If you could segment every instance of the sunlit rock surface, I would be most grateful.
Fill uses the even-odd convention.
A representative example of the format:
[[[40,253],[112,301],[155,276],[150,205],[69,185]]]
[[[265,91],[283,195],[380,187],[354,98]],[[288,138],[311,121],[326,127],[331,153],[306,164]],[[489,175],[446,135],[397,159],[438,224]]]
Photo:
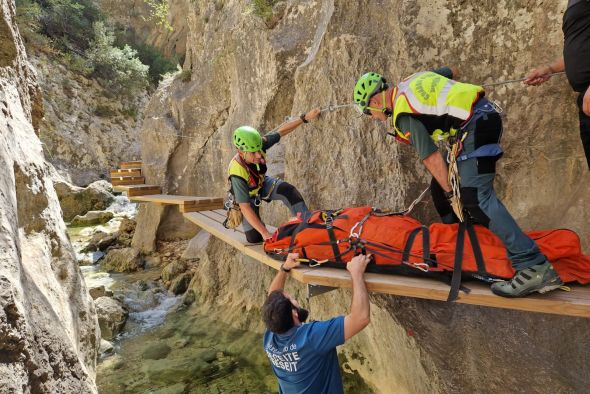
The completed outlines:
[[[51,176],[54,171],[45,161],[41,143],[35,132],[42,114],[42,105],[34,71],[28,62],[22,41],[14,20],[15,10],[13,1],[0,0],[0,136],[0,240],[0,393],[55,393],[62,392],[95,393],[95,364],[99,343],[97,319],[92,302],[80,273],[66,230]]]

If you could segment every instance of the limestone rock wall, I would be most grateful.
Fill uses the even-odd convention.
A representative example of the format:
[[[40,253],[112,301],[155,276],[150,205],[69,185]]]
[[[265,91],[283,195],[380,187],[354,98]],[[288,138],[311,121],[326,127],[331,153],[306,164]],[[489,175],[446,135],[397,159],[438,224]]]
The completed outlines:
[[[34,392],[39,393],[73,392],[88,393],[95,392],[95,363],[98,345],[98,328],[95,311],[76,262],[75,256],[67,236],[58,201],[51,179],[52,168],[45,160],[40,141],[34,129],[42,115],[39,92],[34,72],[27,59],[15,21],[14,1],[0,0],[0,108],[0,273],[0,393]]]
[[[72,70],[53,56],[49,56],[38,50],[31,55],[31,62],[37,71],[45,110],[44,117],[40,123],[40,136],[49,160],[63,178],[69,182],[79,186],[86,186],[99,179],[110,179],[109,170],[118,168],[120,162],[138,159],[140,155],[139,150],[137,126],[142,117],[142,109],[147,100],[147,94],[131,99],[122,99],[114,97],[94,80],[86,78],[78,72]]]
[[[561,18],[567,1],[506,1],[470,3],[458,0],[410,1],[285,1],[275,4],[272,17],[265,21],[257,15],[249,1],[228,0],[212,2],[198,1],[185,2],[188,33],[185,70],[192,70],[191,80],[171,79],[162,85],[148,106],[142,132],[142,157],[149,183],[161,184],[169,194],[224,195],[227,164],[234,153],[229,139],[233,130],[244,123],[269,131],[286,117],[320,105],[350,103],[355,79],[368,70],[380,71],[393,82],[414,72],[449,65],[460,67],[463,80],[482,84],[522,77],[532,67],[560,56],[562,47]],[[373,295],[371,326],[344,348],[349,364],[379,392],[458,392],[533,391],[580,392],[590,381],[589,359],[583,350],[589,341],[586,320]],[[574,96],[564,77],[555,77],[543,87],[528,88],[516,83],[488,89],[488,96],[498,101],[506,113],[503,143],[506,152],[498,167],[497,192],[524,229],[567,227],[578,231],[588,254],[590,246],[587,209],[584,200],[590,189],[579,137]],[[430,178],[410,147],[401,146],[385,136],[385,126],[361,117],[352,108],[326,114],[318,121],[301,127],[269,152],[271,168],[297,186],[313,209],[365,204],[394,208],[406,207],[426,186]],[[261,303],[272,273],[264,267],[240,262],[233,250],[220,245],[207,251],[211,263],[202,265],[194,281],[211,281],[201,289],[202,296],[211,306],[222,304],[235,310],[233,324],[261,328],[251,317]],[[191,230],[174,210],[145,209],[139,215],[134,245],[149,250],[157,237],[187,236]],[[310,301],[316,318],[324,318],[348,310],[349,294],[340,290]],[[274,225],[288,217],[285,209],[275,204],[264,207],[263,218]],[[419,205],[415,216],[424,221],[435,219],[430,202]],[[244,292],[255,297],[244,303]],[[267,270],[261,282],[259,270]]]

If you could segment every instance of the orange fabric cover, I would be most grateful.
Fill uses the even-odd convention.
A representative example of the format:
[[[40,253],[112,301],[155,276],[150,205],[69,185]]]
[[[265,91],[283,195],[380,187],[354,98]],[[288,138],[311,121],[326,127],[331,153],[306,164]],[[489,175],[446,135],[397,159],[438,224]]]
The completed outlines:
[[[578,281],[583,284],[590,283],[590,257],[582,254],[579,237],[574,231],[563,229],[541,231],[526,232],[538,245],[541,250],[552,264],[562,280],[566,282]],[[505,247],[499,238],[488,229],[482,226],[476,225],[475,228],[488,272],[496,276],[504,278],[511,278],[515,272],[508,259]],[[431,253],[435,253],[438,264],[452,266],[454,261],[458,224],[450,225],[436,223],[430,226],[430,237]],[[477,268],[469,239],[466,235],[465,240],[463,267],[463,271],[476,272]]]
[[[542,251],[553,265],[564,282],[578,281],[583,284],[590,283],[590,257],[582,254],[579,237],[572,230],[558,229],[557,230],[535,231],[528,233],[537,243]],[[383,245],[396,251],[366,245],[367,252],[378,251],[374,258],[376,266],[400,266],[402,258],[402,254],[410,233],[423,225],[409,216],[378,216],[372,215],[363,224],[360,238],[375,244]],[[321,211],[314,211],[308,222],[310,227],[304,229],[297,234],[292,251],[300,254],[300,256],[318,260],[328,259],[334,261],[334,253]],[[475,228],[483,255],[487,273],[498,278],[512,278],[514,271],[508,258],[506,250],[500,239],[485,227],[476,224]],[[429,226],[430,240],[430,254],[436,259],[437,267],[431,267],[429,271],[452,271],[454,263],[458,224],[448,225],[437,223]],[[333,221],[335,239],[341,241],[337,246],[340,253],[347,252],[340,257],[344,261],[348,261],[354,255],[353,251],[345,252],[351,247],[348,241],[352,228],[372,211],[372,207],[344,208]],[[271,239],[264,243],[265,251],[270,254],[287,254],[294,228],[302,222],[297,217],[279,227]],[[466,272],[477,272],[477,266],[468,236],[466,232],[462,270]],[[422,232],[418,232],[412,245],[409,263],[422,263]],[[360,231],[358,226],[355,231]]]

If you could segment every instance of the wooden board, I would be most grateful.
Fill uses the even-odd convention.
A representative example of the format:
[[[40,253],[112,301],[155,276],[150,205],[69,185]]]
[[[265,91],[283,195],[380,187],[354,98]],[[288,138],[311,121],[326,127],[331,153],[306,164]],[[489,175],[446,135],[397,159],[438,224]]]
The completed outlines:
[[[136,185],[145,184],[145,178],[142,176],[136,177],[128,176],[125,176],[121,177],[112,177],[111,179],[111,183],[113,186],[126,185]]]
[[[465,282],[464,285],[472,291],[468,294],[461,292],[456,302],[466,304],[535,312],[584,317],[590,317],[590,286],[572,286],[570,292],[556,290],[545,295],[537,294],[522,298],[511,299],[497,296],[490,291],[488,285],[476,282]],[[369,291],[400,296],[406,296],[425,299],[446,301],[450,288],[445,284],[433,279],[370,273],[366,273],[365,278]],[[187,213],[183,216],[218,238],[234,247],[246,255],[276,269],[280,268],[280,263],[266,255],[261,245],[248,245],[242,232],[225,229],[222,225],[223,211],[208,211]],[[295,279],[303,283],[309,284],[343,288],[350,288],[352,284],[349,273],[345,269],[325,268],[310,268],[306,266],[294,270],[291,275]]]
[[[200,197],[178,195],[156,194],[154,195],[144,196],[140,196],[129,199],[135,202],[148,202],[165,205],[182,205],[186,204],[190,205],[194,203],[215,203],[221,201],[222,203],[222,198]]]
[[[131,176],[141,176],[141,169],[119,169],[115,170],[111,170],[110,173],[111,179],[112,177]]]
[[[126,169],[137,168],[141,168],[142,166],[142,162],[140,161],[131,161],[127,162],[121,162],[120,165],[120,169]]]
[[[161,194],[161,187],[156,185],[119,185],[117,186],[113,186],[114,191],[126,193],[128,197],[132,197],[136,196],[157,194]]]

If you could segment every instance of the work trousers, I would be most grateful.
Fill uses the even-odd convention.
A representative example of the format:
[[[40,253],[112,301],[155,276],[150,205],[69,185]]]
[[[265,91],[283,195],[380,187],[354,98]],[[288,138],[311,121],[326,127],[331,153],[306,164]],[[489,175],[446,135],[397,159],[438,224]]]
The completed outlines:
[[[583,111],[583,99],[585,92],[584,90],[579,96],[577,100],[579,111],[579,119],[580,135],[586,158],[589,169],[590,169],[590,116],[586,115]]]
[[[494,157],[474,157],[457,163],[460,180],[461,201],[469,216],[477,223],[487,227],[502,240],[507,250],[508,257],[512,263],[513,268],[518,271],[545,262],[546,258],[532,239],[523,232],[506,208],[498,198],[494,189],[494,183],[496,162],[501,156]],[[469,154],[482,145],[500,143],[502,131],[502,121],[499,114],[488,104],[486,99],[480,99],[485,106],[479,105],[480,110],[465,128],[467,135],[464,141],[462,154]],[[440,186],[434,181],[436,185],[433,189],[433,197],[436,207],[444,222],[448,222],[450,207],[446,201],[442,202],[440,198],[442,192]]]
[[[277,178],[266,176],[258,197],[250,199],[250,203],[257,216],[260,218],[259,211],[261,200],[268,202],[277,200],[282,201],[294,217],[300,214],[305,219],[309,218],[310,212],[306,204],[301,195],[295,187],[288,183]],[[244,218],[242,224],[246,237],[247,241],[251,243],[258,243],[263,241],[261,234],[253,228],[251,224]]]

